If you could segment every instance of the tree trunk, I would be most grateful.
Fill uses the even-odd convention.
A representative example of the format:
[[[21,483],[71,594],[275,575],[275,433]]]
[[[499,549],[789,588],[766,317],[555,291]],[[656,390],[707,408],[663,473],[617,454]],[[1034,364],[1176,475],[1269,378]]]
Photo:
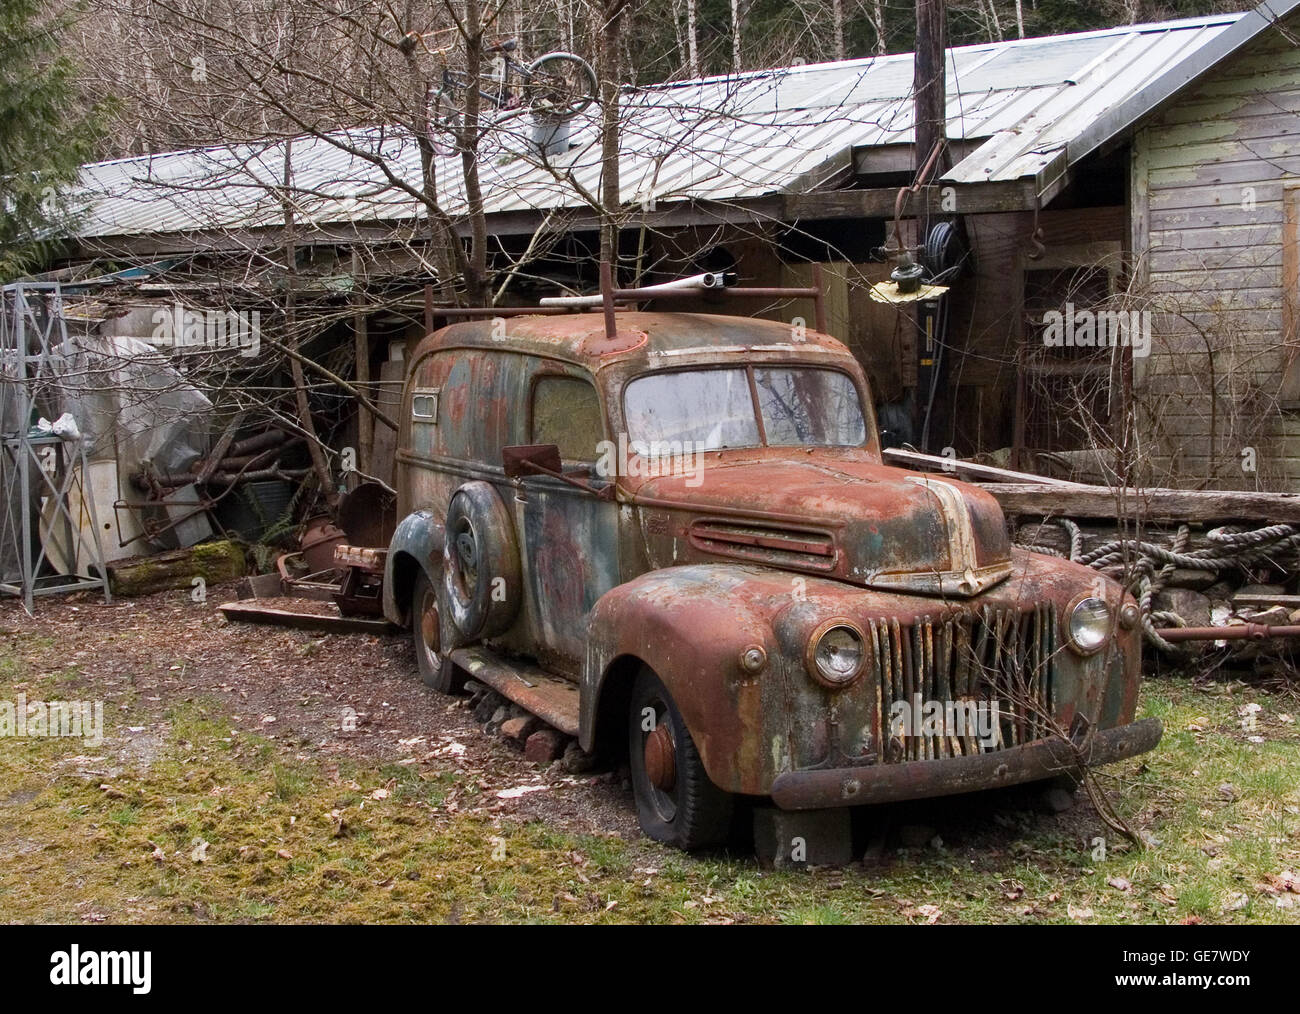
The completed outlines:
[[[296,231],[292,192],[292,139],[285,142],[283,189],[286,275],[285,284],[285,344],[296,352],[299,346],[296,311]],[[302,364],[297,358],[290,357],[290,367],[299,426],[307,436],[307,444],[313,467],[320,485],[322,494],[331,510],[336,507],[339,498],[328,463],[316,432],[311,414]]]
[[[626,0],[608,0],[603,6],[603,20],[599,53],[599,74],[602,100],[601,149],[602,154],[600,259],[617,272],[618,230],[617,218],[620,207],[619,138],[619,102],[620,96],[619,49],[620,21]]]
[[[744,0],[731,0],[731,18],[733,27],[732,34],[732,72],[739,72],[742,67],[742,42],[744,14],[742,8]]]
[[[844,32],[844,11],[843,0],[832,0],[833,31],[834,35],[835,59],[842,61],[846,59],[846,50]]]
[[[469,256],[464,269],[466,302],[472,306],[483,306],[491,296],[487,272],[487,227],[478,164],[478,141],[480,129],[481,97],[479,93],[481,75],[483,68],[483,26],[479,0],[465,0],[466,64],[470,85],[464,92],[465,106],[460,141],[460,149],[471,238]]]
[[[698,52],[698,0],[686,0],[687,26],[688,65],[690,77],[697,78],[702,76]]]

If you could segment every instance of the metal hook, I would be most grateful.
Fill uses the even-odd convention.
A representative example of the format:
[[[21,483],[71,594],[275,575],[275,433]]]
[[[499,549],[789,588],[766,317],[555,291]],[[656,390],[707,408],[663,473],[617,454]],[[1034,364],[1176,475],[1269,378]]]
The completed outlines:
[[[1047,251],[1043,241],[1044,231],[1039,224],[1039,218],[1040,202],[1036,199],[1033,211],[1033,225],[1030,236],[1030,248],[1026,255],[1029,260],[1039,260]]]

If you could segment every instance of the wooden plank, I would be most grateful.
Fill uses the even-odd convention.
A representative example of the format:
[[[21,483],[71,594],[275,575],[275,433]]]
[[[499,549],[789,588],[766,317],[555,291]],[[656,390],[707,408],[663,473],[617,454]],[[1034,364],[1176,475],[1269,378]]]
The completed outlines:
[[[1129,200],[1129,251],[1133,264],[1134,284],[1139,291],[1147,284],[1149,273],[1148,251],[1150,243],[1151,199],[1151,182],[1149,158],[1150,130],[1140,130],[1135,135],[1131,144]],[[1142,370],[1140,366],[1137,371],[1139,381]]]
[[[1287,140],[1293,142],[1289,150],[1294,151],[1294,142],[1297,129],[1295,114],[1269,107],[1251,115],[1182,124],[1176,127],[1160,131],[1152,140],[1153,152],[1189,145],[1256,139]]]
[[[1240,185],[1256,185],[1258,201],[1269,199],[1271,189],[1277,184],[1279,174],[1288,163],[1300,170],[1300,158],[1294,157],[1271,164],[1243,152],[1244,157],[1238,161],[1171,166],[1152,170],[1150,174],[1153,188],[1152,203],[1161,207],[1208,206],[1239,203],[1241,199]]]
[[[389,360],[382,363],[380,369],[377,405],[393,419],[399,418],[402,408],[402,391],[407,365],[405,360]],[[395,481],[394,457],[397,445],[397,434],[388,426],[379,426],[373,430],[373,444],[370,466],[370,474],[391,487]]]
[[[218,609],[231,620],[288,627],[305,630],[313,630],[331,633],[357,633],[386,634],[396,632],[397,628],[381,619],[324,615],[314,613],[296,612],[259,605],[255,599],[222,603]]]
[[[1237,204],[1230,201],[1207,207],[1191,207],[1175,208],[1164,206],[1153,209],[1151,213],[1151,228],[1153,232],[1172,232],[1176,234],[1207,230],[1227,230],[1227,235],[1233,236],[1236,230],[1261,227],[1277,229],[1283,221],[1283,208],[1281,200],[1269,199],[1256,188],[1254,207],[1245,207],[1245,197],[1241,196],[1239,188],[1232,188],[1232,193],[1240,198]]]
[[[1099,486],[1067,488],[1035,484],[979,483],[995,497],[1006,512],[1071,517],[1101,518],[1138,517],[1153,521],[1208,521],[1251,520],[1272,523],[1300,523],[1300,494],[1268,493],[1249,491],[1194,491],[1156,488],[1123,490]]]
[[[929,472],[941,472],[974,477],[994,481],[1062,487],[1091,488],[1082,484],[1035,474],[1016,471],[950,458],[922,453],[901,448],[886,448],[881,452],[887,462],[902,467],[912,467]]]
[[[1032,209],[1037,193],[1033,182],[1017,180],[996,182],[952,185],[954,207],[943,208],[945,184],[923,188],[908,200],[904,212],[904,217],[911,218],[921,215],[936,215],[955,212],[959,214],[978,214]],[[784,219],[893,218],[898,191],[897,187],[831,191],[785,196],[783,202]]]
[[[1300,607],[1300,596],[1281,594],[1272,595],[1268,594],[1239,593],[1232,595],[1231,600],[1234,605],[1241,605],[1255,607],[1270,607],[1276,605],[1282,605],[1291,608]]]
[[[579,732],[580,700],[579,690],[576,684],[552,675],[534,666],[503,661],[490,651],[481,647],[460,648],[451,653],[451,661],[469,673],[472,678],[491,688],[567,735],[577,736]]]
[[[1152,230],[1157,252],[1168,253],[1174,250],[1216,252],[1227,254],[1233,253],[1253,264],[1263,259],[1258,256],[1261,251],[1271,246],[1279,246],[1281,241],[1281,222],[1274,224],[1263,223],[1190,230]]]
[[[1205,285],[1197,287],[1196,291],[1204,291],[1205,287],[1213,285],[1215,289],[1231,290],[1251,280],[1262,282],[1270,278],[1277,278],[1281,263],[1281,250],[1278,244],[1272,247],[1256,248],[1245,247],[1222,250],[1198,251],[1155,249],[1151,255],[1151,271],[1160,273],[1171,271],[1206,271],[1219,276],[1205,279]],[[1233,277],[1225,277],[1223,272],[1234,272]]]
[[[1268,160],[1274,163],[1295,156],[1295,137],[1282,137],[1265,139],[1247,138],[1249,148],[1240,140],[1235,139],[1216,141],[1205,139],[1186,139],[1186,143],[1151,149],[1152,168],[1160,169],[1184,166],[1204,166],[1231,162]]]
[[[352,247],[351,266],[354,290],[352,300],[354,311],[352,323],[354,342],[355,379],[358,390],[373,402],[375,394],[370,385],[370,347],[365,309],[365,298],[361,291],[361,262],[358,248]],[[358,409],[359,438],[358,467],[362,473],[370,474],[374,443],[375,418],[361,405]]]
[[[1285,220],[1282,239],[1282,333],[1283,362],[1278,398],[1281,405],[1290,409],[1300,402],[1300,360],[1296,357],[1300,347],[1300,181],[1293,181],[1285,187],[1284,198]]]

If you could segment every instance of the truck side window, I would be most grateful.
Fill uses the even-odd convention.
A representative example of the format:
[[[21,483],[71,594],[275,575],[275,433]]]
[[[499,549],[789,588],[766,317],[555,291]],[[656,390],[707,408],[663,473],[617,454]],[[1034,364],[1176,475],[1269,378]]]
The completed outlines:
[[[538,379],[533,391],[531,439],[534,444],[553,444],[558,445],[562,461],[594,462],[598,455],[597,444],[604,439],[603,417],[595,387],[585,379],[565,376],[548,376]]]

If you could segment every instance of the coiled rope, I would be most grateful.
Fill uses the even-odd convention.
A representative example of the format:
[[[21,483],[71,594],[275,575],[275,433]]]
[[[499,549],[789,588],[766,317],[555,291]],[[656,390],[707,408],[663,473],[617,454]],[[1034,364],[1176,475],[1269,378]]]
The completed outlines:
[[[1180,525],[1170,547],[1135,539],[1114,539],[1096,547],[1086,554],[1082,554],[1082,531],[1078,525],[1067,519],[1053,519],[1068,534],[1069,556],[1050,547],[1027,545],[1023,548],[1081,563],[1119,580],[1129,579],[1127,588],[1137,599],[1141,608],[1141,622],[1146,640],[1164,653],[1184,659],[1195,654],[1196,650],[1192,645],[1171,643],[1158,634],[1156,625],[1184,627],[1188,625],[1185,619],[1171,610],[1152,610],[1152,597],[1162,590],[1171,573],[1178,568],[1215,573],[1267,561],[1272,562],[1283,552],[1300,550],[1300,532],[1293,525],[1279,524],[1253,529],[1236,526],[1223,526],[1207,532],[1208,546],[1188,552],[1190,526]],[[1040,525],[1019,527],[1016,534],[1017,544],[1028,527],[1042,530]]]

